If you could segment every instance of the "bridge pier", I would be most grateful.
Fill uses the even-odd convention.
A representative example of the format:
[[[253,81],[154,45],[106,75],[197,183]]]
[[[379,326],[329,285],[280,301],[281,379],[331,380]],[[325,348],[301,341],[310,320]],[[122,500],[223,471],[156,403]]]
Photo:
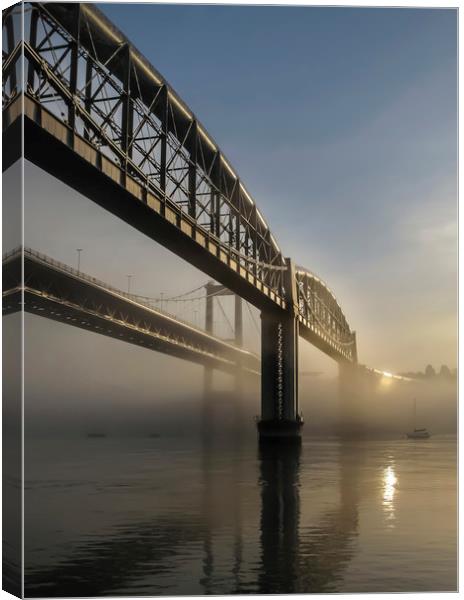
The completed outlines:
[[[338,434],[341,438],[354,438],[363,437],[366,433],[367,412],[368,399],[372,397],[365,388],[365,381],[363,381],[363,375],[359,367],[355,364],[344,362],[339,364],[339,407]]]
[[[278,313],[272,313],[262,312],[261,317],[262,324],[261,331],[261,418],[258,422],[258,432],[261,441],[273,440],[278,441],[300,441],[300,433],[303,422],[298,412],[298,348],[299,324],[294,303],[290,300],[288,312]],[[287,259],[288,268],[286,272],[289,292],[292,298],[296,298],[293,268],[291,261]]]
[[[243,346],[243,327],[242,298],[221,285],[210,281],[205,287],[206,292],[205,313],[205,328],[206,332],[212,335],[214,334],[214,297],[234,295],[234,334],[233,343],[240,348]],[[206,399],[212,394],[213,380],[213,368],[205,365],[204,370],[204,393]],[[241,373],[241,364],[237,362],[237,368],[235,378],[235,393],[240,394],[242,390]]]

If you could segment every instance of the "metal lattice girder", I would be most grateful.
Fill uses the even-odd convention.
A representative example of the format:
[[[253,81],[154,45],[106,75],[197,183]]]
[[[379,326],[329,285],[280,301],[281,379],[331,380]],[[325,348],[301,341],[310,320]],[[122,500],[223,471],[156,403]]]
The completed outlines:
[[[351,330],[338,302],[333,293],[323,281],[312,273],[299,267],[296,271],[297,293],[297,302],[300,321],[314,334],[333,349],[333,352],[338,354],[345,359],[351,362],[357,362],[356,341],[356,335]]]
[[[2,12],[2,104],[4,108],[7,106],[20,94],[22,81],[21,70],[22,43],[21,32],[21,8],[19,4],[8,8]]]
[[[197,118],[158,72],[93,4],[30,3],[3,12],[3,110],[4,134],[14,130],[9,124],[17,122],[24,105],[25,156],[54,175],[66,177],[66,182],[180,255],[264,311],[290,311],[298,317],[300,334],[337,360],[357,361],[356,340],[332,292],[316,277],[303,268],[289,274],[289,267],[258,208],[229,162]],[[21,38],[21,10],[24,16],[24,42]],[[18,99],[24,90],[24,104]],[[24,55],[24,74],[21,68]]]
[[[161,76],[121,33],[91,4],[35,3],[26,5],[25,34],[25,57],[27,76],[26,94],[90,143],[139,184],[150,190],[169,207],[173,205],[190,216],[201,229],[235,260],[237,271],[241,267],[258,279],[281,298],[285,295],[282,279],[283,256],[264,219],[228,161],[196,117]]]

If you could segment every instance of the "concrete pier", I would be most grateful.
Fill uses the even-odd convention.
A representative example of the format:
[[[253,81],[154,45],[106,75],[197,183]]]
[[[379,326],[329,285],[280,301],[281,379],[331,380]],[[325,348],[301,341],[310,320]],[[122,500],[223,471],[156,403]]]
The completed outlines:
[[[287,258],[286,282],[290,300],[287,313],[272,313],[262,312],[261,317],[262,324],[261,331],[261,418],[257,423],[260,440],[291,441],[299,441],[303,422],[298,413],[298,345],[299,325],[295,303],[296,293],[293,263]]]

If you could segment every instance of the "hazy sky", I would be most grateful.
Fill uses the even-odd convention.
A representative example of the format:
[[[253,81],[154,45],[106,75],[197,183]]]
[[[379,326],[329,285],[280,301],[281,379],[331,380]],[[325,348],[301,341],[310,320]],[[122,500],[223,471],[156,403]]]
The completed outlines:
[[[320,275],[335,292],[351,326],[357,331],[360,362],[383,369],[402,371],[423,369],[427,363],[456,367],[456,246],[457,242],[456,201],[457,156],[456,147],[456,10],[120,5],[103,4],[101,8],[161,72],[200,119],[232,163],[266,217],[284,253]],[[82,270],[124,288],[128,272],[133,275],[133,290],[141,294],[178,293],[204,282],[208,278],[73,191],[27,163],[25,194],[25,243],[70,264],[76,264],[76,247],[83,247]],[[45,384],[58,368],[77,396],[86,394],[90,403],[100,391],[125,403],[139,381],[144,382],[142,395],[148,403],[159,386],[167,388],[180,361],[30,316],[26,350],[31,358],[30,388],[59,399],[64,387],[48,391]],[[321,368],[334,374],[335,368],[317,351],[302,343],[301,360],[305,370]],[[186,364],[181,392],[201,386],[201,368]],[[257,348],[258,339],[248,315],[247,336]],[[49,354],[39,352],[46,337]],[[125,373],[125,363],[135,365]]]

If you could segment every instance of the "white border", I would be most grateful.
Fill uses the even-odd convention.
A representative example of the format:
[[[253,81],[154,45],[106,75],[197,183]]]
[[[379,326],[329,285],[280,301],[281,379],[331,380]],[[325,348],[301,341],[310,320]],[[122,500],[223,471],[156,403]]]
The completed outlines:
[[[450,2],[439,0],[418,3],[411,0],[401,0],[394,2],[385,2],[375,3],[364,0],[353,2],[340,1],[336,3],[326,0],[320,0],[316,3],[310,3],[299,0],[274,2],[272,1],[254,0],[254,2],[246,2],[239,0],[223,0],[220,4],[231,5],[288,6],[355,7],[363,7],[384,8],[388,7],[421,8],[460,8],[461,2]],[[219,4],[212,0],[173,2],[166,0],[157,0],[157,2],[137,2],[133,0],[112,0],[113,3],[132,4]],[[461,89],[460,67],[463,63],[462,48],[458,38],[458,116],[460,111],[462,98]],[[459,172],[464,172],[464,166],[459,142],[462,138],[462,120],[458,117],[458,158]],[[22,348],[23,352],[22,369],[23,378],[22,395],[22,411],[24,411],[24,314],[22,320]],[[301,595],[280,595],[291,600],[307,598],[325,598],[326,595],[315,594]],[[459,379],[459,400],[461,388],[461,373],[464,366],[464,360],[460,354],[458,349]],[[461,578],[461,559],[463,547],[463,543],[460,535],[459,542],[459,576],[458,583]],[[459,514],[463,506],[462,481],[459,477]],[[434,593],[426,595],[436,598],[449,597],[449,593]],[[7,0],[0,0],[2,10],[15,3]],[[0,600],[5,600],[15,597],[1,590]],[[22,436],[22,446],[23,452],[22,469],[23,483],[24,481],[24,430]],[[458,10],[458,32],[462,31],[462,20],[461,11]],[[396,594],[367,594],[371,597],[378,596],[385,598],[396,596]],[[464,251],[461,244],[459,244],[459,261],[462,265]],[[460,278],[458,300],[463,298],[463,285]],[[459,339],[463,335],[464,326],[459,318]],[[462,411],[458,411],[459,432],[462,428]],[[416,594],[403,593],[402,598],[415,598]],[[22,517],[23,533],[23,561],[24,559],[24,510]],[[462,465],[462,449],[459,443],[459,465]],[[22,238],[24,241],[24,211],[23,209],[22,222]],[[462,212],[459,211],[459,226],[462,231]],[[358,594],[337,594],[337,596],[358,596]],[[24,503],[24,484],[22,490],[22,500]],[[246,599],[251,596],[234,596]],[[179,597],[169,595],[169,600]],[[24,175],[24,161],[21,168]],[[21,203],[24,210],[24,196]],[[458,182],[458,199],[459,197],[459,180]],[[267,596],[253,596],[265,598]],[[2,328],[0,323],[0,334]],[[125,597],[129,599],[136,597]],[[104,598],[111,598],[109,595]],[[63,0],[68,2],[73,0]]]

